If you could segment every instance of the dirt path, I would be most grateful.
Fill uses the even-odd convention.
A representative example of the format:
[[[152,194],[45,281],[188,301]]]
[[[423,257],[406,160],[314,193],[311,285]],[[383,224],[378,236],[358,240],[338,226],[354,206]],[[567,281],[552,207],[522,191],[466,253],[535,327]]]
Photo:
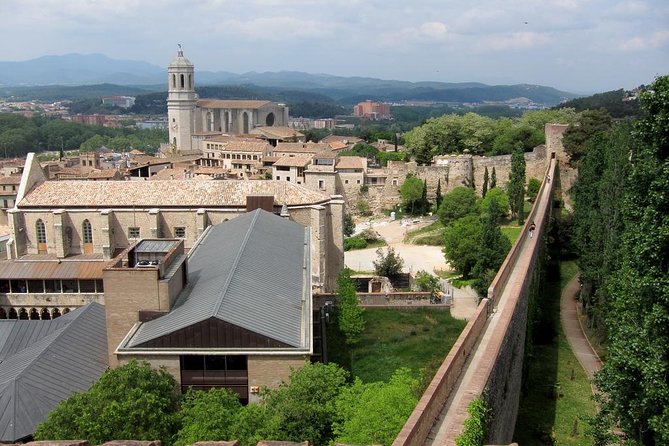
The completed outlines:
[[[405,236],[407,232],[429,224],[434,220],[423,219],[418,223],[395,221],[383,219],[359,223],[356,227],[356,233],[370,227],[379,233],[404,261],[404,271],[414,273],[423,270],[432,273],[436,271],[451,270],[445,259],[441,247],[407,244],[403,242]],[[478,296],[471,288],[467,287],[462,289],[453,288],[453,304],[451,308],[452,316],[461,319],[467,319],[473,314],[478,303]],[[376,248],[367,249],[350,251],[345,253],[345,263],[347,267],[357,271],[374,271],[373,263],[377,258]]]
[[[584,333],[578,317],[576,297],[580,289],[579,278],[577,274],[573,279],[569,281],[562,291],[560,305],[560,313],[563,330],[574,354],[590,379],[592,380],[595,373],[601,369],[602,363],[600,359],[591,346]]]

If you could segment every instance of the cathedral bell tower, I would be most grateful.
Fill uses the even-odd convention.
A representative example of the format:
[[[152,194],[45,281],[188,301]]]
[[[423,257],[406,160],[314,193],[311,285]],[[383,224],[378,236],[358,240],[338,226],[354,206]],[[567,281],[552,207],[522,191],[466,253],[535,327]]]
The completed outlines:
[[[180,44],[177,56],[168,66],[168,97],[167,101],[168,115],[169,142],[177,153],[183,151],[193,150],[192,143],[192,136],[194,128],[194,117],[197,99],[194,87],[194,65],[184,57]]]

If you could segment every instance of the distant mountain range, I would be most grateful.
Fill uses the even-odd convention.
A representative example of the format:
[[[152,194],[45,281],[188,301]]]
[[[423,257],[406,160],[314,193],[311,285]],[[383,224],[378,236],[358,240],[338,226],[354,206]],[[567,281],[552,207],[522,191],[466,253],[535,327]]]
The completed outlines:
[[[479,83],[412,82],[359,77],[346,77],[290,71],[236,74],[228,72],[199,71],[196,66],[196,81],[198,85],[236,85],[255,86],[273,89],[305,91],[325,96],[340,104],[351,104],[367,99],[392,102],[407,101],[424,101],[465,103],[500,102],[527,99],[538,104],[553,105],[580,96],[549,87],[525,84],[505,86],[491,86]],[[47,56],[20,62],[0,62],[0,92],[7,96],[8,92],[24,90],[16,87],[49,86],[60,85],[65,86],[107,84],[130,87],[129,91],[161,91],[166,89],[166,68],[140,61],[118,60],[99,54],[68,54],[59,56]]]

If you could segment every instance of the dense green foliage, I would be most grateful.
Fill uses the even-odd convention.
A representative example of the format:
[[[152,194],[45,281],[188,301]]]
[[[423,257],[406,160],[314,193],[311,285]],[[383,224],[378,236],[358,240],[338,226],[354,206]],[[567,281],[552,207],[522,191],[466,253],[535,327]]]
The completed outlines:
[[[73,396],[59,404],[37,428],[34,437],[39,440],[48,440],[86,439],[92,444],[99,444],[113,440],[153,440],[160,439],[165,443],[169,444],[177,422],[176,414],[178,402],[175,379],[166,371],[152,369],[148,364],[132,361],[126,365],[106,371],[96,383],[87,391]]]
[[[457,220],[447,226],[444,231],[444,254],[450,265],[457,271],[462,274],[464,279],[469,279],[473,268],[477,260],[477,254],[480,247],[480,242],[482,230],[482,225],[479,215],[468,215]]]
[[[612,124],[611,116],[602,108],[597,110],[587,110],[581,113],[577,121],[573,123],[565,130],[562,142],[567,153],[569,154],[572,161],[577,161],[586,153],[587,147],[587,142],[596,135],[607,131],[611,128]]]
[[[407,419],[413,410],[417,402],[414,390],[417,384],[417,380],[407,368],[401,368],[396,370],[388,382],[380,382],[364,383],[357,377],[352,386],[343,389],[336,402],[336,410],[339,418],[334,424],[333,429],[338,443],[363,445],[370,444],[391,445]]]
[[[462,433],[455,438],[456,446],[482,446],[485,439],[486,431],[486,425],[489,414],[489,410],[486,403],[482,398],[478,397],[469,404],[467,411],[470,415],[465,421]]]
[[[233,427],[236,414],[242,407],[236,394],[222,388],[213,388],[206,392],[189,390],[187,394],[182,398],[179,416],[183,427],[178,431],[174,446],[187,446],[202,441],[232,438]]]
[[[522,150],[518,148],[512,153],[511,164],[511,170],[506,189],[509,198],[509,202],[512,218],[517,218],[519,224],[523,224],[524,220],[524,202],[525,192],[526,162]]]
[[[596,384],[603,393],[600,403],[601,410],[595,424],[596,444],[606,444],[608,430],[616,425],[624,432],[626,443],[649,445],[669,444],[669,338],[669,267],[669,105],[669,76],[659,77],[639,98],[644,117],[631,128],[623,124],[608,132],[605,125],[592,125],[598,129],[583,140],[578,181],[574,188],[574,238],[584,283],[582,298],[592,325],[604,321],[608,340],[608,353],[602,371],[597,375]]]
[[[440,221],[445,226],[459,219],[468,215],[477,214],[478,210],[476,204],[476,192],[471,188],[463,186],[458,186],[444,196],[437,212]]]
[[[569,109],[545,110],[528,112],[518,119],[502,118],[497,121],[471,112],[463,115],[450,114],[428,119],[425,123],[407,132],[404,136],[408,153],[420,164],[426,165],[431,164],[433,156],[448,154],[458,154],[467,151],[474,154],[486,155],[509,154],[518,146],[523,150],[530,150],[535,146],[544,142],[544,125],[548,122],[571,123],[574,119],[574,111]]]
[[[346,344],[353,345],[358,342],[365,325],[364,316],[364,310],[359,304],[357,298],[355,285],[351,278],[349,268],[344,268],[338,276],[336,293],[337,297],[337,305],[336,310],[337,322],[340,330],[344,335]]]
[[[413,215],[421,215],[424,210],[423,200],[424,188],[424,182],[417,177],[411,174],[407,174],[405,181],[402,184],[399,191],[402,202],[402,207],[406,213]]]
[[[639,113],[638,101],[633,99],[626,98],[627,93],[622,89],[595,94],[588,97],[573,99],[561,104],[554,108],[573,108],[575,111],[580,112],[587,110],[605,109],[612,117],[617,119],[633,117],[638,117]]]
[[[161,143],[167,142],[167,132],[163,130],[155,130],[128,128],[110,128],[99,126],[94,126],[68,121],[40,117],[26,118],[16,114],[0,113],[0,155],[13,156],[24,156],[29,152],[38,152],[50,150],[76,150],[83,146],[83,150],[89,150],[98,149],[102,144],[110,148],[125,150],[132,148],[151,153],[155,152],[159,147]]]
[[[476,254],[476,261],[472,269],[472,273],[477,279],[474,285],[479,294],[483,295],[487,295],[487,290],[494,277],[504,260],[511,247],[511,243],[507,237],[503,235],[500,229],[500,221],[501,213],[499,205],[494,196],[489,199],[487,210],[484,217],[479,241],[479,245]],[[487,197],[492,195],[490,190]]]
[[[439,279],[435,276],[424,270],[421,270],[416,273],[415,283],[419,291],[430,292],[435,292],[439,290]]]
[[[541,181],[536,178],[530,178],[527,183],[526,194],[527,197],[530,202],[534,202],[539,191],[541,186]]]
[[[645,114],[635,127],[631,148],[631,163],[622,206],[623,230],[621,236],[622,245],[620,265],[609,278],[607,302],[609,309],[606,319],[609,339],[608,355],[602,371],[597,375],[597,386],[607,395],[602,401],[602,417],[610,416],[627,435],[630,442],[651,445],[669,444],[669,330],[669,195],[669,75],[657,79],[641,97],[641,106]]]
[[[492,200],[496,201],[496,207],[494,210],[498,213],[497,216],[499,222],[506,217],[510,210],[509,201],[509,197],[506,192],[499,188],[496,187],[489,190],[487,194],[478,203],[480,213],[484,213],[489,212],[491,203]]]

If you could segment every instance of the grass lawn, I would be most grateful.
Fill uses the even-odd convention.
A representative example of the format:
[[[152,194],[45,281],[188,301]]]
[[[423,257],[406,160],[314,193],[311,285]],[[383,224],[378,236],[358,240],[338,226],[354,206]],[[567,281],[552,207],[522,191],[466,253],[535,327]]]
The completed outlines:
[[[376,308],[366,308],[365,313],[366,326],[359,343],[352,347],[346,348],[340,340],[339,333],[332,329],[334,324],[328,326],[328,347],[330,360],[350,370],[353,376],[357,376],[364,382],[387,381],[396,369],[403,367],[410,368],[415,376],[419,377],[422,369],[427,369],[430,379],[447,354],[467,322],[451,318],[449,311],[424,308],[403,310]]]
[[[555,328],[556,334],[551,342],[534,346],[534,350],[528,366],[528,374],[524,393],[522,397],[513,441],[525,446],[552,444],[563,445],[592,445],[592,439],[585,434],[587,418],[595,414],[595,405],[591,398],[591,389],[589,380],[571,350],[560,326],[559,313],[559,304],[561,288],[577,273],[575,262],[561,262],[561,277],[559,282],[548,282],[545,291],[547,295],[545,310]],[[552,436],[554,443],[548,441]]]
[[[522,228],[523,227],[515,225],[517,226],[503,226],[501,227],[501,231],[510,241],[512,245],[513,245],[519,236],[522,229]]]

